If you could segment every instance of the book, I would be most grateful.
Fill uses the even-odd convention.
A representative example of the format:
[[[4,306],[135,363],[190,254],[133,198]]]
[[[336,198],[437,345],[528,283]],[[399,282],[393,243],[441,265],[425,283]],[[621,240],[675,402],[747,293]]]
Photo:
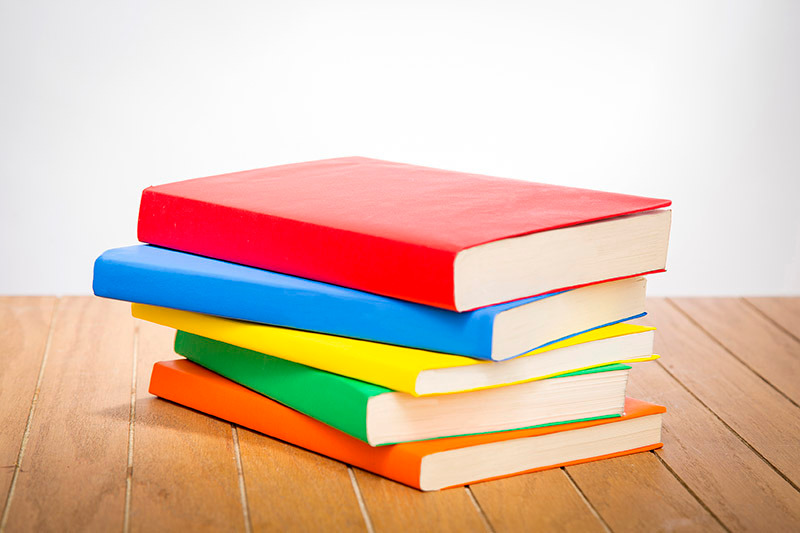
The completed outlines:
[[[374,447],[186,360],[156,362],[151,376],[149,392],[159,397],[251,429],[422,490],[435,490],[524,473],[649,450],[661,447],[661,420],[664,407],[628,398],[625,404],[625,414],[620,417],[477,435],[439,439]]]
[[[555,375],[613,363],[628,363],[652,359],[653,328],[627,324],[618,324],[598,329],[551,344],[520,357],[500,362],[489,362],[461,356],[260,324],[173,309],[134,303],[131,310],[134,317],[230,344],[417,396],[458,392],[495,387],[550,377]]]
[[[204,367],[231,380],[374,446],[462,435],[493,432],[622,415],[625,393],[630,365],[612,365],[585,370],[552,378],[497,388],[443,395],[419,397],[321,370],[184,332],[178,330],[175,341],[175,352]]]
[[[665,269],[670,222],[670,201],[463,173],[357,157],[350,157],[278,166],[153,186],[142,191],[137,233],[142,242],[442,308],[463,311],[531,296]]]
[[[298,329],[479,358],[500,360],[519,355],[560,339],[598,327],[632,319],[644,315],[646,280],[641,276],[496,305],[461,313],[423,305],[311,280],[148,245],[139,245],[105,251],[95,262],[93,288],[96,295],[106,297]]]

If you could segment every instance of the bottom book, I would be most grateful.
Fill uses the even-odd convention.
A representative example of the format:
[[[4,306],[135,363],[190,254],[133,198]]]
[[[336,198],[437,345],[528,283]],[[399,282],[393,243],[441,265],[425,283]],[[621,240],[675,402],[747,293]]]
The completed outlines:
[[[186,360],[156,362],[150,381],[150,392],[160,397],[226,420],[425,491],[435,490],[643,451],[661,447],[661,421],[665,407],[627,398],[623,417],[470,436],[446,438],[377,447],[372,446]]]

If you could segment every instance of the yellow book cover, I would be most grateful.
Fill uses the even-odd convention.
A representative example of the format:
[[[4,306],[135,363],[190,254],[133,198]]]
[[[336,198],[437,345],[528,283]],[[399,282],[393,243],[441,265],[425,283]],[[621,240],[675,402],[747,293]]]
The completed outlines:
[[[134,303],[131,310],[134,317],[251,350],[414,395],[441,394],[495,387],[530,381],[608,364],[647,361],[659,357],[651,353],[654,328],[622,323],[596,329],[549,345],[513,359],[495,362],[399,346],[236,320],[186,311]]]

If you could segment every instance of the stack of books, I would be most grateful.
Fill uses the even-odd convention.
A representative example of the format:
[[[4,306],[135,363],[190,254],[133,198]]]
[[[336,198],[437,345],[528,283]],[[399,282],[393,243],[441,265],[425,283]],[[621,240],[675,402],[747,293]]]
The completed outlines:
[[[644,315],[645,275],[665,268],[671,214],[666,200],[540,184],[353,157],[280,166],[149,187],[142,194],[137,233],[144,245],[108,250],[95,261],[94,294],[132,302],[132,316],[176,329],[175,352],[184,358],[155,364],[149,387],[153,394],[423,490],[433,490],[660,447],[663,407],[625,397],[630,363],[653,360],[653,329],[627,322]]]

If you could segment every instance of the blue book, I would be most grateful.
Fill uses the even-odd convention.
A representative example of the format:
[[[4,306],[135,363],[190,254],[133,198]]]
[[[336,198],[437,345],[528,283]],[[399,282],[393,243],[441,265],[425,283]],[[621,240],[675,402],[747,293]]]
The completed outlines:
[[[492,360],[508,359],[589,330],[639,317],[644,315],[645,279],[637,277],[587,286],[576,289],[532,297],[461,313],[404,301],[320,282],[148,245],[138,245],[105,251],[95,262],[93,290],[99,296],[285,327]]]

